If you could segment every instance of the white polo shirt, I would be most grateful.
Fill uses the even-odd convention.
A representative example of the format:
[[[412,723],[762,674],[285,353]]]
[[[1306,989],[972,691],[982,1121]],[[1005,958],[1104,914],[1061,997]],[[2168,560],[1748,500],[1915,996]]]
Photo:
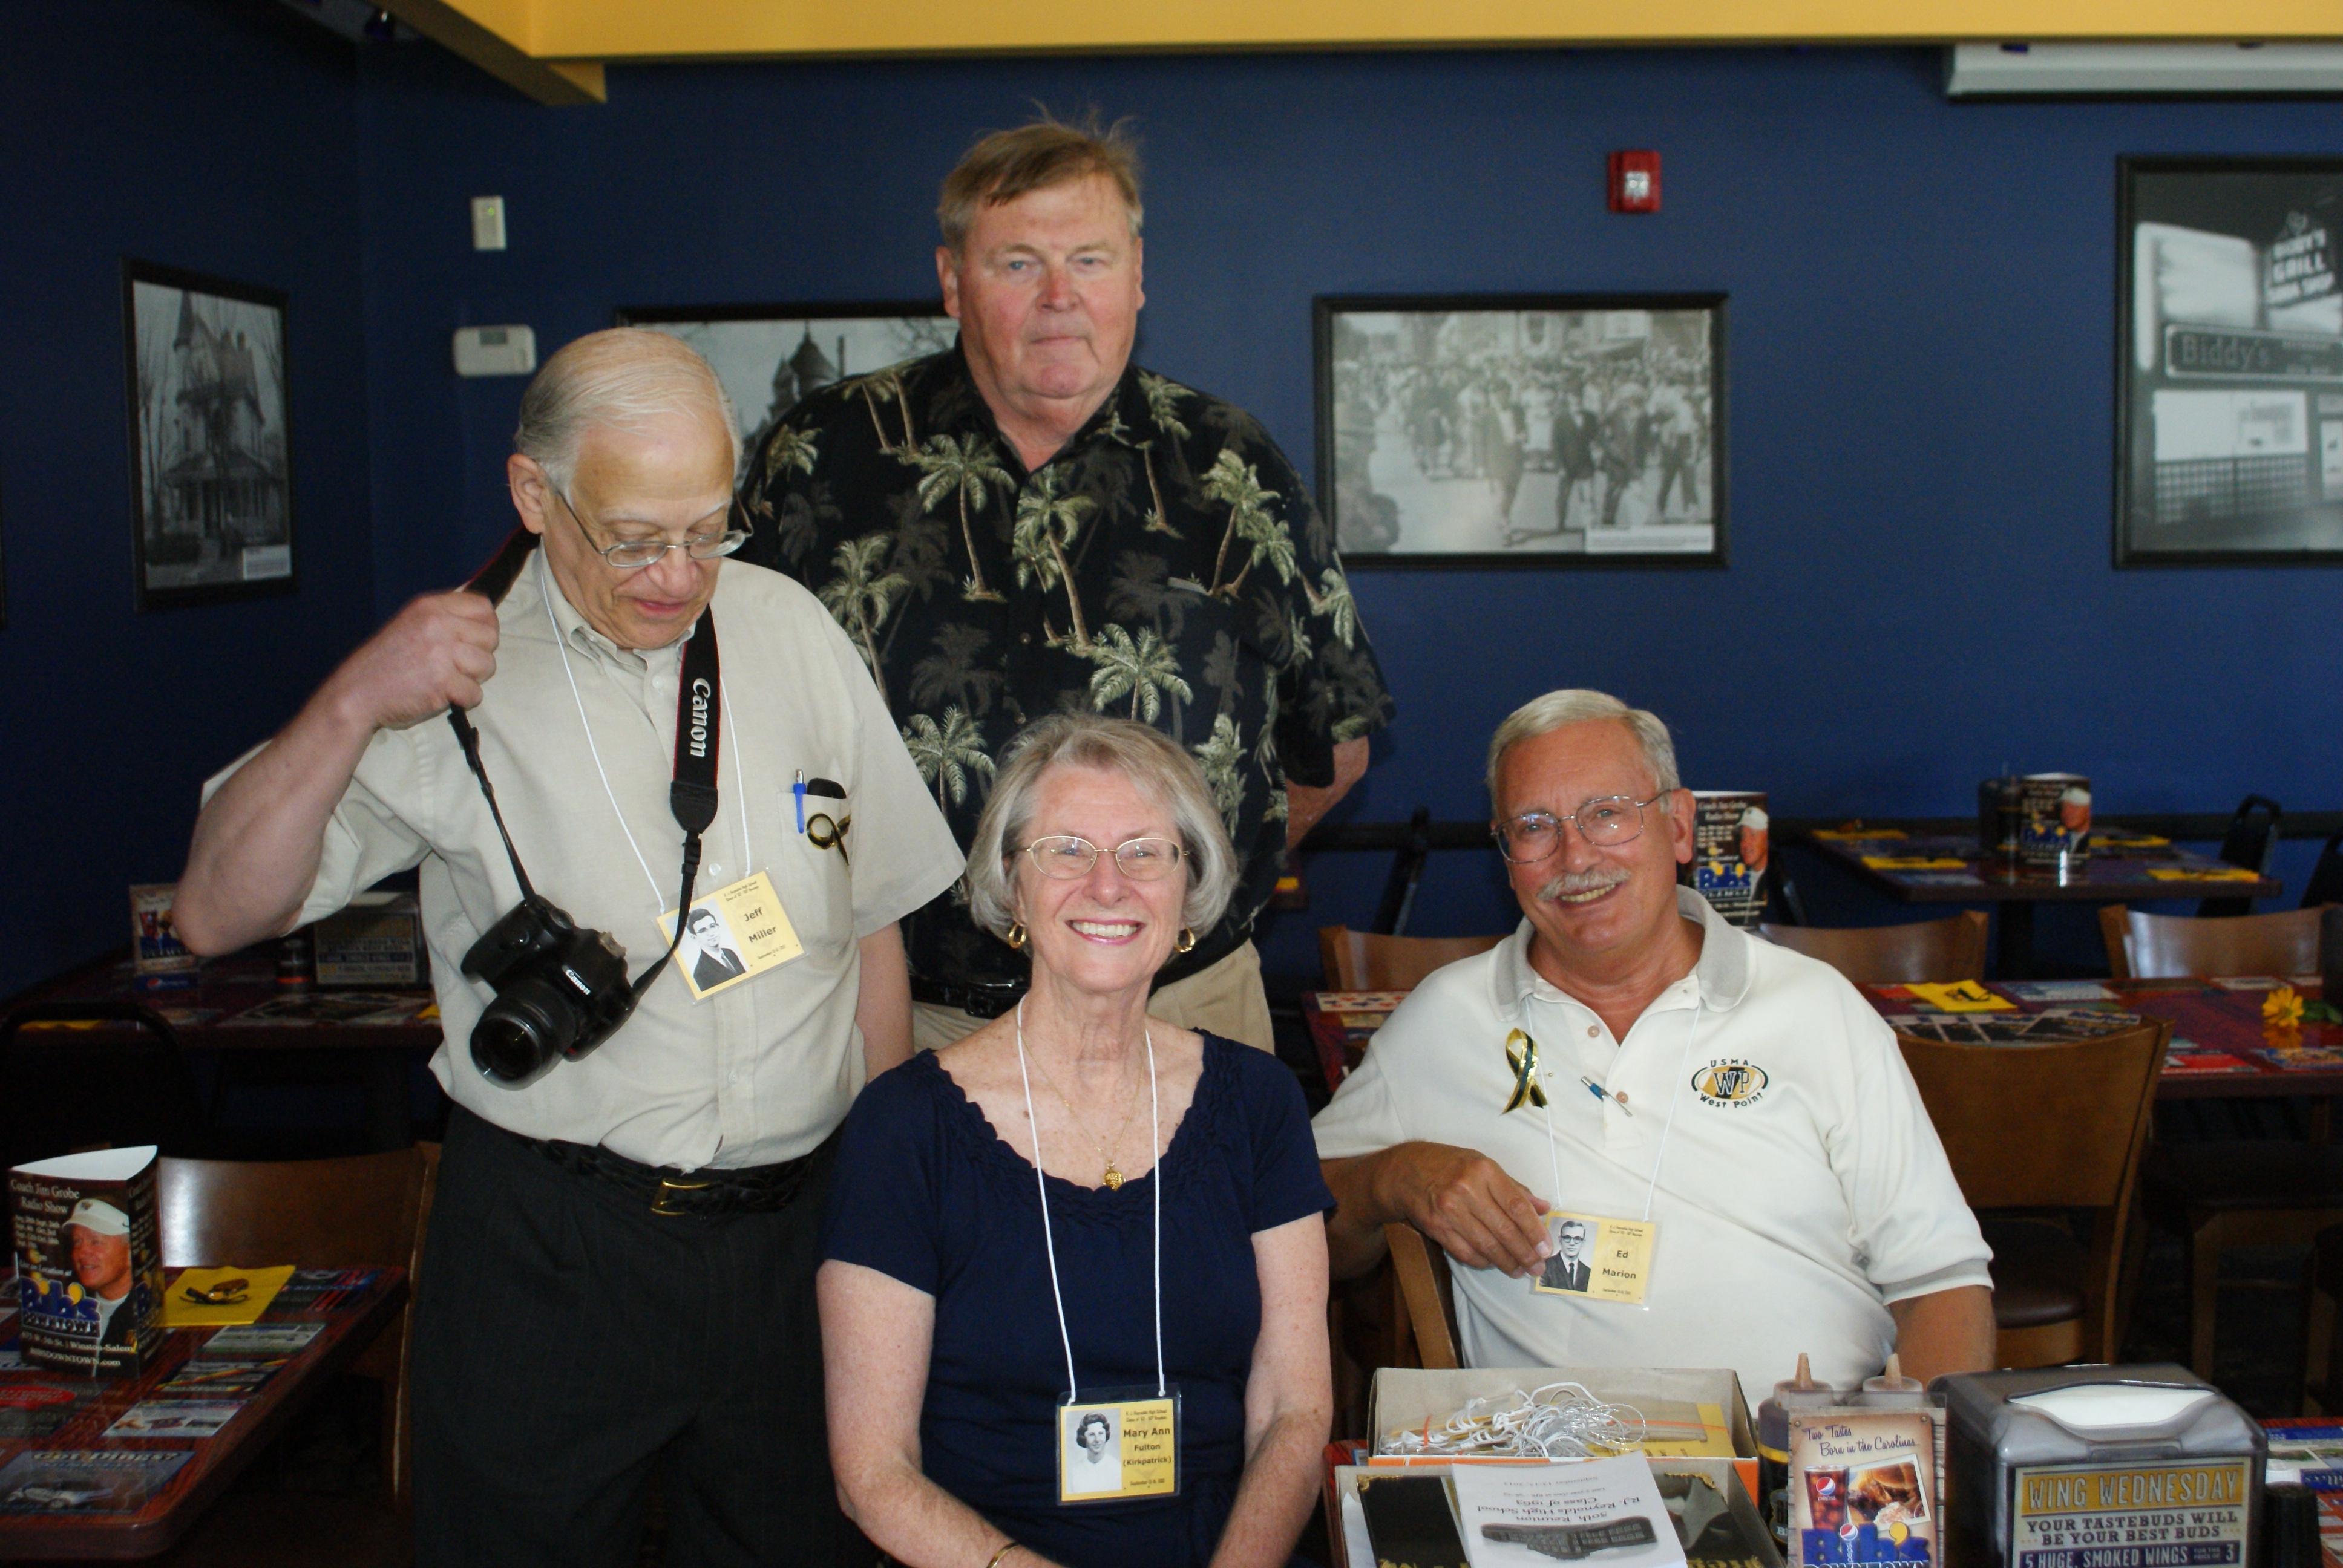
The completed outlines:
[[[1703,952],[1693,972],[1664,991],[1619,1041],[1593,1011],[1537,976],[1529,964],[1530,923],[1492,950],[1438,970],[1396,1010],[1313,1127],[1322,1159],[1345,1158],[1418,1140],[1481,1150],[1538,1196],[1571,1211],[1656,1222],[1647,1300],[1640,1306],[1544,1293],[1494,1270],[1453,1270],[1463,1357],[1478,1366],[1734,1367],[1753,1403],[1809,1352],[1815,1375],[1845,1385],[1879,1371],[1895,1336],[1887,1302],[1962,1285],[1990,1286],[1986,1247],[1888,1028],[1855,989],[1826,965],[1751,937],[1724,921],[1694,891],[1678,890],[1679,911],[1704,927]],[[1516,1028],[1534,1039],[1547,1104],[1503,1111],[1515,1086],[1505,1041]],[[1588,1091],[1582,1076],[1624,1099],[1624,1107]]]

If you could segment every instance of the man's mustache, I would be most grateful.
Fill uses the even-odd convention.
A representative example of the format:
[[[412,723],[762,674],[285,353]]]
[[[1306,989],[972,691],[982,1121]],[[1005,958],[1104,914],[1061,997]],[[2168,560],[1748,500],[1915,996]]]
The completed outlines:
[[[1629,879],[1627,872],[1615,868],[1598,868],[1578,872],[1561,872],[1539,889],[1538,897],[1541,900],[1551,900],[1563,896],[1576,896],[1606,890]]]

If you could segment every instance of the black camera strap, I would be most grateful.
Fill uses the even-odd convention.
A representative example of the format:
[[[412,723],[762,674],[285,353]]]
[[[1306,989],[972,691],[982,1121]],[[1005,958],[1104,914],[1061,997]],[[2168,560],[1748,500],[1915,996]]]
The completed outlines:
[[[697,628],[683,644],[670,809],[685,834],[676,928],[667,950],[629,988],[636,1000],[645,995],[678,950],[689,908],[702,853],[701,837],[714,820],[719,808],[718,771],[721,712],[719,650],[711,607],[702,611]],[[461,708],[451,706],[447,713],[468,764],[488,805],[524,899],[537,896],[506,826],[480,757],[478,734]],[[492,561],[466,584],[466,588],[499,603],[538,542],[538,535],[518,526]]]

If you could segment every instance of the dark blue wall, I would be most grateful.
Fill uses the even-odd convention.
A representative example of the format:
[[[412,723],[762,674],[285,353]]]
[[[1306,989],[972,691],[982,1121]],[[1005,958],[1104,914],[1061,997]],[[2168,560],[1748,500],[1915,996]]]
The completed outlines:
[[[176,874],[201,776],[281,722],[334,659],[409,594],[459,578],[510,525],[499,472],[519,383],[454,378],[447,334],[462,323],[530,322],[547,349],[632,304],[914,297],[932,290],[933,186],[968,140],[1046,103],[1137,116],[1151,168],[1145,363],[1248,404],[1307,468],[1312,464],[1310,298],[1321,292],[1725,289],[1730,304],[1733,567],[1725,572],[1359,573],[1355,588],[1403,714],[1347,815],[1477,816],[1482,740],[1505,710],[1552,685],[1597,684],[1657,709],[1677,726],[1689,782],[1767,788],[1786,814],[1956,813],[1987,771],[2070,767],[2098,779],[2102,809],[2217,809],[2252,788],[2304,809],[2338,805],[2331,571],[2113,571],[2109,558],[2116,157],[2122,153],[2338,152],[2343,126],[2331,104],[1946,104],[1934,51],[1609,51],[647,67],[614,70],[606,107],[541,109],[424,44],[358,53],[260,0],[94,0],[25,12],[0,76],[12,107],[0,163],[0,284],[18,312],[0,418],[0,527],[5,527],[6,855],[0,859],[0,993],[120,940],[123,885]],[[294,598],[132,614],[118,262],[126,254],[288,289],[302,590]],[[1369,915],[1381,863],[1328,856],[1313,869],[1318,905],[1272,945],[1276,967],[1313,968],[1305,926]],[[1460,855],[1435,869],[1417,930],[1483,929],[1506,914],[1490,868]],[[1667,209],[1644,218],[1603,210],[1603,155],[1623,146],[1663,150]],[[465,204],[493,192],[510,205],[511,249],[470,252]]]
[[[2339,805],[2332,570],[2116,571],[2110,567],[2116,162],[2121,153],[2337,153],[2343,125],[2331,103],[1947,103],[1936,52],[1766,48],[665,67],[613,70],[607,107],[544,111],[425,50],[367,61],[372,397],[379,608],[458,576],[510,523],[497,469],[518,385],[455,382],[445,367],[455,325],[527,320],[547,347],[608,322],[614,305],[914,297],[931,290],[935,183],[975,134],[1024,118],[1030,100],[1137,116],[1150,166],[1144,363],[1251,406],[1307,467],[1313,449],[1310,300],[1319,292],[1725,289],[1730,304],[1732,568],[1725,572],[1357,573],[1354,588],[1403,713],[1350,815],[1475,817],[1483,739],[1513,705],[1559,684],[1603,686],[1657,709],[1677,727],[1688,783],[1768,789],[1786,814],[1955,814],[1999,768],[2088,772],[2103,809],[2218,810],[2255,789],[2303,809]],[[1371,915],[1381,860],[1324,857],[1315,908],[1273,944],[1277,967],[1314,969],[1306,925]],[[1417,930],[1483,929],[1506,914],[1492,869],[1456,855],[1437,869]],[[1665,211],[1634,218],[1604,210],[1604,153],[1641,146],[1665,156]],[[466,199],[493,191],[508,200],[513,248],[493,256],[467,249]]]
[[[350,49],[319,28],[259,0],[78,0],[75,5],[12,6],[0,85],[8,110],[0,132],[0,293],[11,318],[0,385],[0,545],[5,545],[7,625],[0,633],[0,995],[128,939],[127,884],[176,878],[204,776],[280,723],[374,614],[367,464],[357,76]],[[126,256],[287,290],[299,592],[295,596],[138,615],[134,611],[121,261]]]

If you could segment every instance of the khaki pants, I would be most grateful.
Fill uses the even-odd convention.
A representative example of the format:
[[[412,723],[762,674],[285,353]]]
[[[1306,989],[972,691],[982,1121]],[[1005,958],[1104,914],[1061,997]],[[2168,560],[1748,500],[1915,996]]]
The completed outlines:
[[[1207,1031],[1268,1051],[1275,1047],[1256,948],[1249,941],[1204,970],[1156,990],[1149,1000],[1148,1013],[1182,1028]],[[932,1050],[968,1036],[989,1021],[955,1008],[915,1001],[912,1006],[912,1040],[915,1050]]]

